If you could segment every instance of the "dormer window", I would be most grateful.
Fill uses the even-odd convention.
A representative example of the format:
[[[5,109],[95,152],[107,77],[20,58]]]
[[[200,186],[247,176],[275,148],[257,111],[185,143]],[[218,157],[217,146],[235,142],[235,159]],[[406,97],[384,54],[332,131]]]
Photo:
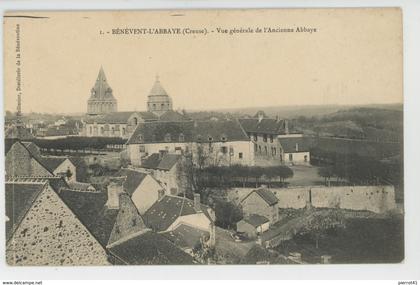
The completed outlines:
[[[184,142],[185,140],[184,134],[182,132],[179,136],[179,140],[180,142]]]
[[[197,142],[201,142],[202,140],[202,139],[201,135],[198,135],[197,138]]]
[[[210,142],[214,141],[213,140],[213,139],[210,135],[208,138],[209,143]]]
[[[171,135],[170,134],[166,134],[164,139],[166,143],[167,142],[170,142],[171,140]]]
[[[141,134],[139,135],[138,135],[137,139],[138,137],[138,141],[142,142],[143,140],[143,135]]]
[[[222,135],[221,137],[221,141],[224,142],[228,141],[227,140],[227,136],[226,135]]]

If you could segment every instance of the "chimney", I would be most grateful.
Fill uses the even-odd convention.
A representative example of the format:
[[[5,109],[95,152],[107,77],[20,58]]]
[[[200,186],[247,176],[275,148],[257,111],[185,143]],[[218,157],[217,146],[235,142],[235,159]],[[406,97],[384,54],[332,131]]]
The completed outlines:
[[[107,187],[108,195],[108,199],[106,203],[106,207],[108,207],[108,209],[119,209],[120,204],[119,199],[119,195],[124,192],[123,188],[123,184],[125,180],[126,177],[114,177],[110,179],[110,182]]]
[[[259,111],[258,114],[258,122],[261,122],[264,117],[264,115],[262,111]]]
[[[158,192],[158,200],[161,200],[165,195],[165,190],[163,189],[159,189]]]
[[[200,198],[200,194],[196,193],[194,193],[194,209],[197,211],[201,211],[201,205]]]
[[[286,119],[284,122],[284,130],[285,134],[289,134],[288,120]]]
[[[296,152],[300,151],[299,150],[298,143],[296,143],[295,148]]]

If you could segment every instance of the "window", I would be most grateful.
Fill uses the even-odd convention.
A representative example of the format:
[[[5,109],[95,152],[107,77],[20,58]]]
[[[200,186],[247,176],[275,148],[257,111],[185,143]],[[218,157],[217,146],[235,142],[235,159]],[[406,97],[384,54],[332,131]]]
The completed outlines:
[[[242,159],[243,158],[243,154],[244,153],[240,152],[238,154],[239,159]]]
[[[227,147],[226,146],[222,146],[221,148],[221,152],[224,154],[228,153],[227,152]]]
[[[258,145],[256,144],[254,144],[254,152],[256,153],[258,150]]]
[[[229,152],[230,156],[233,156],[234,154],[234,150],[232,146],[229,147]]]
[[[227,136],[223,135],[222,136],[221,138],[222,142],[226,142],[227,140]]]
[[[133,120],[134,121],[134,125],[137,125],[138,124],[138,120],[135,116]]]
[[[185,138],[183,133],[182,132],[179,136],[179,140],[180,142],[184,142]]]
[[[270,135],[270,142],[273,143],[274,137],[273,139],[273,135]]]
[[[293,161],[293,154],[289,154],[289,161]]]
[[[142,153],[146,152],[145,151],[145,146],[144,145],[140,145],[139,147],[139,151]]]
[[[306,154],[304,157],[304,161],[307,162],[308,160],[308,156]]]
[[[263,136],[263,141],[266,142],[267,142],[267,136],[265,133]]]
[[[256,134],[253,135],[254,141],[257,141],[258,139],[258,135]]]
[[[264,147],[265,151],[265,155],[268,155],[268,150],[267,146]]]
[[[143,142],[143,135],[141,134],[140,133],[137,137],[138,141]]]
[[[259,150],[260,155],[262,153],[262,149],[261,146],[258,146]]]
[[[209,142],[213,141],[213,138],[210,136],[209,135],[208,140]]]

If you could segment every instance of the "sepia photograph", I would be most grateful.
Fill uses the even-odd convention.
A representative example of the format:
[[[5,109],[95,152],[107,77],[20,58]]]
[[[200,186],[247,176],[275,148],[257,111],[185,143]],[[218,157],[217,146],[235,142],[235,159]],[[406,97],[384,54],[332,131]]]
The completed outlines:
[[[3,15],[4,90],[5,232],[5,262],[10,266],[229,265],[398,264],[405,260],[404,225],[403,46],[402,10],[398,8],[320,8],[316,9],[238,9],[119,11],[9,11]]]

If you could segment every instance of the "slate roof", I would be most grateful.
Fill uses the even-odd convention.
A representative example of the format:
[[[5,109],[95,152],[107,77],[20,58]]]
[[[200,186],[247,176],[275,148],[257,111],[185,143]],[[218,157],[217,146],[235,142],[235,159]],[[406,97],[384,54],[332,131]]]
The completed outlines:
[[[249,197],[253,192],[257,193],[267,204],[271,206],[276,204],[277,202],[278,204],[278,200],[277,198],[271,191],[264,188],[260,188],[252,191],[241,200],[243,201]]]
[[[175,230],[168,232],[162,233],[166,238],[172,242],[177,246],[181,248],[186,248],[191,249],[195,247],[200,241],[201,237],[209,238],[209,232],[204,231],[184,224],[180,224]]]
[[[104,247],[106,246],[114,225],[119,210],[109,209],[104,205],[107,201],[107,194],[104,192],[86,192],[66,191],[62,191],[58,193],[63,202],[68,206],[81,222],[99,242]]]
[[[177,247],[164,237],[161,235],[150,231],[139,235],[138,235],[124,242],[115,245],[109,248],[109,251],[121,261],[128,265],[168,265],[189,264],[193,264],[193,260],[192,257]]]
[[[164,154],[162,155],[158,153],[154,153],[142,162],[141,167],[148,169],[155,169],[168,171],[168,170],[172,169],[173,165],[174,167],[178,161],[181,157],[181,155],[175,154]]]
[[[79,182],[69,182],[68,185],[71,190],[83,192],[98,192],[93,185],[89,183]],[[94,189],[89,189],[89,188],[93,188]]]
[[[171,110],[166,111],[166,112],[159,116],[159,121],[186,121],[191,119],[188,117],[178,112]]]
[[[46,187],[47,183],[45,182],[35,182],[31,183],[21,182],[6,182],[5,186],[6,214],[9,220],[6,223],[6,240],[10,239],[15,231],[30,208],[35,200],[45,187]]]
[[[109,99],[114,100],[116,99],[112,96],[112,90],[108,84],[102,65],[101,67],[98,74],[97,79],[93,88],[92,89],[96,92],[92,94],[91,95],[89,99],[90,100],[94,100]],[[111,91],[111,92],[107,92],[108,90]]]
[[[273,134],[273,135],[284,134],[285,132],[284,126],[285,124],[284,120],[278,120],[274,119],[264,118],[260,121],[258,119],[254,118],[249,118],[247,119],[239,119],[239,121],[245,131],[245,132],[250,133]]]
[[[158,78],[156,78],[156,81],[155,81],[153,86],[149,93],[149,96],[168,96],[167,92],[166,91],[162,86]]]
[[[35,143],[31,142],[22,142],[24,145],[32,155],[39,158],[40,156],[41,158],[41,153],[39,148]]]
[[[174,196],[170,195],[165,195],[162,199],[157,201],[144,213],[143,217],[145,222],[147,226],[153,230],[158,231],[163,231],[167,229],[179,216],[183,216],[187,215],[196,214],[197,212],[194,208],[194,203],[193,201],[183,197]],[[205,205],[201,204],[201,209],[208,217],[211,221],[211,218],[208,213],[208,209]]]
[[[307,138],[303,137],[290,137],[288,138],[280,138],[278,139],[285,153],[306,152],[310,151],[310,142]],[[296,151],[296,143],[298,146],[298,151]]]
[[[193,137],[193,131],[194,125],[192,121],[174,122],[162,122],[159,121],[155,122],[151,122],[139,123],[127,143],[128,144],[150,143],[165,142],[165,136],[169,134],[172,142],[177,142],[182,141],[180,138],[182,133],[183,137],[183,140],[187,142],[192,141]]]
[[[164,121],[140,123],[137,127],[126,144],[154,143],[173,142],[202,142],[241,141],[249,141],[249,138],[237,120],[220,120],[218,121],[202,121],[162,122]],[[165,140],[169,134],[170,140]]]
[[[250,224],[255,227],[257,227],[270,221],[265,217],[260,215],[254,214],[252,214],[242,219],[246,222]]]
[[[218,121],[197,121],[195,125],[195,140],[197,141],[208,142],[210,139],[212,142],[231,141],[250,141],[248,136],[240,124],[237,120],[220,120]]]
[[[120,177],[125,176],[126,178],[123,184],[123,188],[127,194],[128,193],[131,196],[144,179],[146,178],[148,174],[147,173],[143,173],[135,170],[127,169],[122,169],[115,174],[116,177]]]
[[[128,112],[112,112],[100,115],[93,116],[89,116],[84,120],[88,123],[93,123],[93,122],[105,124],[116,124],[120,123],[122,124],[126,124],[129,118],[134,112],[130,112],[126,111]]]
[[[52,172],[68,158],[64,157],[43,157],[45,156],[39,158],[39,159],[42,163],[48,170]]]

